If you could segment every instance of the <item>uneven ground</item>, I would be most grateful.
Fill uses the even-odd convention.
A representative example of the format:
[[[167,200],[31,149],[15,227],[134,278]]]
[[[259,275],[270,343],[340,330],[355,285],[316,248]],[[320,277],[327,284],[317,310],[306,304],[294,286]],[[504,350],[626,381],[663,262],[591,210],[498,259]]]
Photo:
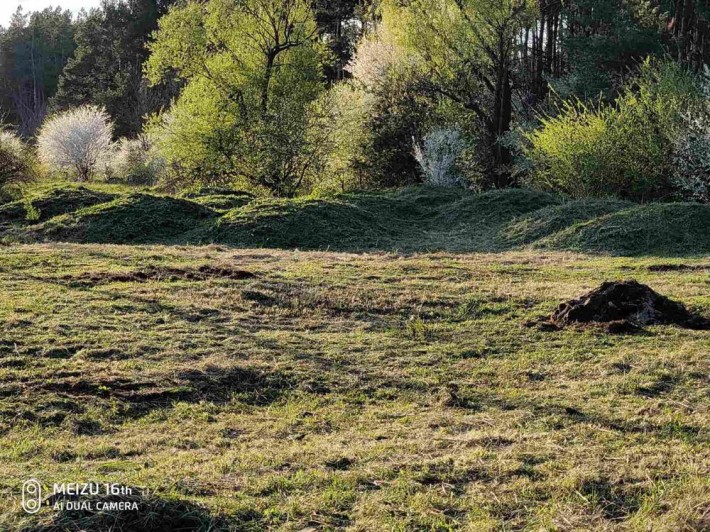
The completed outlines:
[[[710,205],[675,203],[638,205],[614,200],[571,200],[523,189],[493,190],[480,195],[460,190],[415,187],[392,192],[348,194],[329,199],[303,198],[284,200],[257,198],[245,192],[220,189],[202,189],[180,197],[164,196],[150,190],[131,189],[124,186],[60,184],[56,186],[40,186],[23,200],[0,207],[0,243],[68,242],[110,244],[217,244],[248,248],[300,249],[357,252],[363,251],[394,252],[496,252],[523,249],[539,249],[633,256],[671,256],[710,255]]]
[[[540,250],[491,254],[355,254],[204,247],[35,244],[0,247],[0,490],[10,503],[1,508],[0,530],[330,530],[477,530],[560,529],[702,530],[710,525],[708,378],[709,333],[657,325],[638,335],[610,335],[595,329],[546,332],[521,325],[607,280],[633,278],[710,316],[710,261],[706,258],[599,258]],[[47,507],[32,517],[18,509],[21,481],[33,476],[48,484],[61,481],[109,481],[147,489],[139,515],[60,514]]]

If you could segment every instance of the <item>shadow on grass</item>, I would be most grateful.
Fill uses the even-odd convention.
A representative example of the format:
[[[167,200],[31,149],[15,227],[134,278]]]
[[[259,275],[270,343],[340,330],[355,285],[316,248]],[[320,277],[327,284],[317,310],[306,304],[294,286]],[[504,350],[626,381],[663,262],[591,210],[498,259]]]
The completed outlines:
[[[144,494],[139,489],[133,488],[131,495],[104,495],[69,498],[50,498],[44,502],[51,506],[58,504],[61,508],[37,523],[21,528],[22,532],[104,532],[108,531],[125,532],[178,532],[258,531],[264,529],[263,516],[255,510],[244,510],[228,517],[213,515],[204,507],[183,500],[164,499],[154,495]],[[72,502],[76,506],[68,507],[68,502]],[[80,503],[79,509],[73,509]]]

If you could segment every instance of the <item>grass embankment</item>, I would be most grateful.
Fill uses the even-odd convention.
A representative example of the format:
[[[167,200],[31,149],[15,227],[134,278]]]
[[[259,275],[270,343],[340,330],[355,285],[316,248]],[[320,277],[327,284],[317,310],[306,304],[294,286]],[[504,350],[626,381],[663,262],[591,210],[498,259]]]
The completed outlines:
[[[41,190],[31,199],[0,207],[0,229],[6,242],[61,241],[87,243],[225,244],[229,246],[346,251],[502,251],[529,247],[622,255],[700,255],[710,253],[710,206],[686,203],[638,205],[612,200],[568,201],[546,194],[517,189],[487,192],[483,194],[419,187],[391,193],[345,195],[332,199],[304,199],[280,200],[257,198],[242,192],[219,189],[207,189],[177,198],[140,192],[132,193],[73,187]]]
[[[256,530],[273,529],[434,530],[578,529],[701,530],[708,522],[708,333],[658,325],[639,335],[609,335],[598,330],[546,332],[520,325],[606,280],[632,277],[708,316],[708,259],[597,258],[543,251],[491,254],[352,254],[231,249],[226,247],[55,245],[7,246],[0,254],[0,471],[0,490],[7,496],[0,520],[1,530]],[[46,508],[33,517],[19,510],[19,486],[30,476],[48,483],[67,481],[106,481],[150,488],[138,514],[62,514]]]

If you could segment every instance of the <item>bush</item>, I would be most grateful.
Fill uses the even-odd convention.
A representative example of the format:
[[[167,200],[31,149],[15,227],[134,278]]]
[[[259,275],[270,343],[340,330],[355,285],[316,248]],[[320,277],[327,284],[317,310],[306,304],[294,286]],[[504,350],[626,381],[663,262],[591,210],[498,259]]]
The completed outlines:
[[[14,189],[23,183],[35,177],[36,173],[36,165],[32,154],[19,137],[8,131],[0,131],[0,199],[8,199],[12,194]]]
[[[164,171],[166,164],[164,160],[156,155],[152,145],[147,136],[141,135],[135,139],[120,139],[111,164],[111,169],[116,177],[131,184],[152,185],[156,183]]]
[[[412,150],[412,138],[421,138],[434,110],[432,103],[421,95],[421,75],[417,70],[413,55],[397,44],[396,39],[384,26],[359,42],[354,58],[347,68],[353,75],[351,83],[356,92],[363,91],[361,102],[364,106],[360,115],[359,137],[360,149],[357,171],[363,182],[370,188],[383,188],[414,184],[421,181],[421,175]]]
[[[465,143],[459,131],[455,129],[437,129],[426,136],[422,146],[415,143],[414,148],[415,158],[420,165],[425,178],[425,182],[429,185],[451,187],[461,185],[461,180],[456,171],[455,166],[465,147]]]
[[[90,179],[100,164],[106,163],[111,151],[112,143],[113,125],[108,114],[103,109],[92,106],[86,106],[61,113],[52,117],[45,122],[40,131],[37,139],[39,158],[52,170],[73,172],[79,180],[86,181]]]
[[[699,116],[688,116],[686,129],[676,142],[674,147],[673,158],[674,171],[673,176],[673,183],[680,198],[689,201],[696,201],[710,204],[710,118],[706,114]]]
[[[533,169],[527,179],[529,185],[541,189],[565,193],[577,198],[615,196],[629,200],[646,201],[672,195],[672,149],[681,134],[684,113],[698,109],[702,100],[702,94],[696,78],[675,63],[654,64],[647,62],[642,67],[641,72],[634,85],[626,88],[613,105],[588,106],[579,101],[564,104],[559,116],[543,119],[542,127],[525,135],[528,143],[523,152]]]
[[[311,108],[309,115],[308,140],[311,145],[320,142],[322,149],[321,165],[317,172],[313,173],[307,184],[308,192],[321,196],[351,191],[365,188],[368,183],[368,177],[365,167],[367,163],[366,148],[371,138],[366,124],[367,116],[371,113],[374,98],[370,94],[346,82],[335,84],[330,90],[324,92]]]

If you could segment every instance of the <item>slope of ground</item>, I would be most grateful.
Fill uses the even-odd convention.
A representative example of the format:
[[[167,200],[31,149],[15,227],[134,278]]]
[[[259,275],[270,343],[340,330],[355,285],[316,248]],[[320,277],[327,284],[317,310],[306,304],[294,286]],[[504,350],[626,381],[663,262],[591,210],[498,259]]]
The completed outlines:
[[[621,255],[701,255],[710,253],[710,205],[686,203],[674,204],[651,204],[633,207],[575,225],[540,241],[537,245],[544,248]]]
[[[386,194],[353,194],[330,200],[299,199],[293,200],[262,200],[253,202],[242,208],[233,210],[220,219],[214,232],[203,238],[211,241],[253,247],[349,250],[402,250],[406,251],[440,249],[480,251],[489,250],[494,246],[493,235],[501,223],[560,201],[550,195],[520,189],[473,194],[457,190],[417,187]]]
[[[215,210],[225,211],[241,207],[249,203],[254,200],[254,195],[248,192],[224,188],[206,187],[202,187],[197,190],[188,192],[183,195],[184,198],[194,201]]]
[[[198,530],[214,532],[241,530],[702,530],[706,525],[710,487],[708,480],[708,333],[666,325],[649,326],[644,334],[610,335],[595,329],[548,332],[521,326],[607,280],[633,278],[709,317],[708,259],[609,258],[543,251],[488,254],[354,254],[236,249],[223,246],[123,246],[53,244],[4,247],[0,257],[0,489],[8,501],[0,510],[0,530]],[[61,512],[45,506],[36,516],[24,513],[19,506],[21,483],[32,476],[49,486],[56,482],[111,482],[137,487],[128,499],[141,505],[138,513]]]
[[[491,252],[534,246],[552,249],[623,255],[702,255],[710,252],[710,206],[688,203],[636,205],[612,200],[563,201],[552,195],[521,189],[500,190],[477,194],[460,190],[414,187],[394,192],[349,194],[329,199],[302,198],[281,200],[255,197],[245,192],[223,189],[202,189],[178,198],[148,194],[121,194],[112,201],[84,208],[81,202],[92,203],[111,198],[102,192],[83,189],[55,190],[55,196],[44,196],[39,223],[7,226],[2,237],[5,242],[63,241],[85,243],[133,243],[198,244],[217,243],[238,247],[354,251],[416,251]],[[3,207],[17,217],[26,216],[24,205],[18,203]],[[52,213],[73,211],[58,217]]]
[[[205,221],[213,219],[216,215],[214,211],[197,203],[182,199],[144,194],[131,194],[112,201],[53,218],[46,222],[28,229],[29,234],[40,240],[91,243],[133,243],[166,242],[174,238],[180,240],[181,236],[200,227]]]
[[[568,228],[578,223],[588,221],[633,206],[632,203],[615,200],[577,200],[536,210],[527,215],[515,218],[512,222],[506,224],[500,232],[501,241],[511,246],[529,244]]]
[[[47,190],[43,190],[35,194],[31,194],[25,199],[0,206],[0,224],[13,223],[34,223],[44,221],[59,215],[73,212],[77,210],[113,200],[117,195],[94,190],[83,186],[71,187],[65,187],[51,188]]]

